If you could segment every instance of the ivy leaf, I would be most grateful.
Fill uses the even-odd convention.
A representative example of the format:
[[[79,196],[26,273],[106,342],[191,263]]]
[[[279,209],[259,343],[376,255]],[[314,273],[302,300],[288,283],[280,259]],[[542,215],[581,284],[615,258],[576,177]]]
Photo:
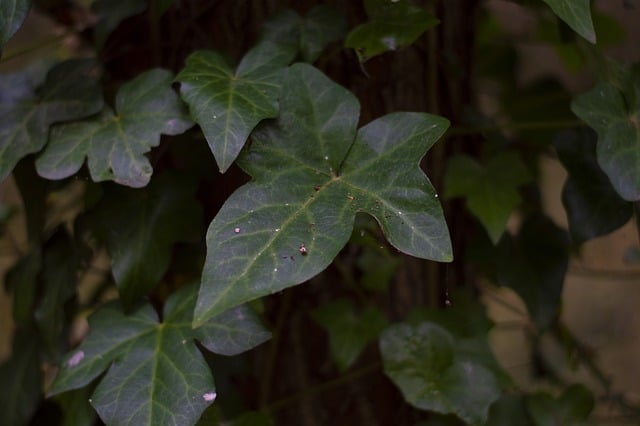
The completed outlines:
[[[105,188],[105,195],[88,218],[86,224],[99,240],[104,242],[111,257],[113,275],[124,306],[129,308],[160,281],[169,266],[172,246],[178,242],[185,242],[197,239],[201,232],[201,208],[195,200],[196,183],[186,176],[166,172],[154,179],[148,187],[142,190],[115,186]]]
[[[291,48],[266,41],[259,44],[247,53],[234,71],[227,64],[220,54],[209,51],[196,51],[187,58],[186,66],[175,79],[181,82],[180,93],[189,106],[192,117],[200,126],[219,166],[221,172],[225,172],[236,158],[254,127],[263,119],[276,117],[278,113],[278,99],[280,92],[283,69],[293,58],[295,51]]]
[[[579,245],[588,240],[611,232],[622,226],[630,220],[633,214],[633,204],[623,200],[614,190],[609,179],[598,165],[596,157],[596,137],[593,131],[587,130],[561,133],[555,142],[556,151],[560,160],[570,174],[563,188],[562,199],[568,217],[571,236],[574,243]]]
[[[469,209],[480,221],[487,230],[493,243],[496,244],[504,232],[509,218],[513,210],[521,201],[517,188],[531,180],[531,176],[517,154],[511,152],[499,154],[489,159],[484,166],[470,157],[461,155],[453,157],[449,160],[445,180],[445,192],[448,197],[465,197]]]
[[[406,324],[397,324],[389,327],[381,334],[380,345],[385,373],[400,389],[406,401],[417,408],[444,414],[453,413],[468,423],[476,425],[484,424],[487,418],[490,405],[500,397],[500,390],[492,373],[480,364],[468,359],[462,360],[457,358],[454,337],[443,328],[431,323],[425,322],[414,326]]]
[[[560,425],[573,426],[584,425],[594,407],[594,397],[583,385],[573,385],[569,387],[556,399],[546,393],[541,393],[528,397],[526,402],[529,413],[537,426],[549,426]]]
[[[528,415],[525,400],[522,396],[507,394],[503,396],[491,406],[490,411],[489,418],[487,422],[487,426],[509,426],[516,424],[523,426],[534,426]]]
[[[293,10],[285,10],[277,14],[264,25],[261,39],[288,46],[299,51],[303,61],[310,63],[314,62],[320,55],[327,45],[342,38],[346,32],[347,23],[344,15],[334,8],[327,5],[318,5],[311,9],[304,19]]]
[[[590,91],[575,98],[572,104],[572,111],[595,130],[598,134],[597,155],[598,164],[607,175],[616,190],[626,201],[640,201],[640,68],[636,67],[628,80],[620,83],[614,82],[600,82]],[[619,89],[619,85],[625,87],[624,92]]]
[[[95,65],[93,60],[77,59],[64,62],[53,67],[48,73],[45,82],[36,95],[34,82],[16,77],[0,78],[0,139],[0,180],[4,179],[12,170],[20,159],[29,154],[40,151],[46,145],[49,128],[53,123],[83,118],[99,111],[103,104],[99,89],[93,76]],[[19,88],[9,86],[19,83]]]
[[[591,15],[590,0],[543,0],[553,11],[556,15],[571,27],[574,31],[587,40],[595,45],[596,37]]]
[[[345,47],[355,49],[361,63],[372,57],[388,51],[393,51],[411,44],[426,30],[437,25],[439,21],[427,11],[402,0],[395,1],[383,0],[366,0],[365,5],[370,21],[358,26],[348,33],[345,43]]]
[[[329,333],[331,354],[339,369],[343,371],[352,365],[368,343],[376,339],[378,335],[387,324],[387,320],[379,310],[371,306],[364,308],[360,313],[347,299],[340,299],[328,304],[323,305],[311,312],[313,319]]]
[[[281,101],[279,120],[266,123],[254,132],[251,145],[238,162],[254,179],[229,197],[211,224],[207,234],[208,251],[195,316],[196,324],[235,305],[304,282],[324,269],[348,241],[352,231],[356,212],[365,212],[375,217],[391,244],[401,251],[414,256],[441,261],[450,261],[452,257],[448,232],[435,191],[418,166],[419,160],[448,127],[447,119],[420,113],[394,113],[373,121],[356,132],[358,104],[354,96],[309,65],[297,63],[291,67],[286,80],[287,90]]]
[[[146,2],[143,0],[94,0],[92,7],[97,17],[98,21],[94,29],[94,36],[96,45],[99,49],[102,47],[111,33],[123,20],[141,13],[146,9]]]
[[[22,25],[28,14],[31,4],[31,0],[3,0],[0,4],[0,57],[1,55],[3,46],[17,31]]]
[[[216,398],[214,383],[208,366],[193,340],[198,338],[208,350],[213,348],[203,341],[222,342],[215,349],[227,354],[250,349],[266,340],[269,335],[259,324],[254,313],[244,306],[207,321],[201,328],[192,329],[191,318],[196,297],[196,286],[192,285],[180,290],[167,300],[164,311],[164,321],[160,322],[151,305],[145,305],[128,317],[115,303],[104,306],[89,318],[91,332],[82,344],[65,358],[50,391],[51,395],[84,386],[108,368],[92,396],[91,403],[105,423],[146,425],[169,424],[194,424],[203,412]],[[242,333],[242,339],[232,339],[235,343],[228,346],[229,336]],[[239,323],[236,318],[244,318]]]
[[[89,170],[94,181],[112,180],[118,183],[136,188],[148,185],[153,168],[144,154],[160,143],[160,134],[173,135],[180,134],[192,126],[177,95],[171,88],[173,77],[169,70],[153,69],[142,74],[122,86],[118,92],[115,100],[117,116],[108,106],[97,116],[87,120],[57,126],[52,129],[49,145],[36,161],[36,167],[39,174],[47,179],[62,179],[72,175],[78,171],[87,156]]]

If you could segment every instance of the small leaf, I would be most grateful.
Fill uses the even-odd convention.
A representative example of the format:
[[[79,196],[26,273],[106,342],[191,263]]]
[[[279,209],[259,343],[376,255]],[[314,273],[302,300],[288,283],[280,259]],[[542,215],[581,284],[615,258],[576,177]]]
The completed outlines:
[[[500,390],[492,373],[481,365],[472,361],[456,359],[455,341],[451,334],[437,325],[429,323],[422,323],[415,326],[404,324],[398,324],[388,327],[382,334],[380,341],[380,349],[382,354],[385,374],[400,388],[406,401],[417,408],[444,414],[452,413],[471,424],[484,424],[487,418],[490,406],[500,395]]]
[[[583,385],[572,385],[566,389],[560,397],[556,399],[547,394],[541,393],[528,397],[526,402],[530,414],[534,420],[536,426],[553,426],[558,425],[575,426],[584,425],[593,409],[595,401],[593,395]]]
[[[263,119],[276,117],[278,113],[278,99],[280,92],[283,68],[292,60],[295,53],[293,49],[267,41],[259,44],[246,54],[234,72],[219,54],[209,51],[198,51],[188,56],[186,66],[175,79],[181,82],[180,92],[182,97],[188,104],[194,121],[199,124],[222,172],[226,171],[236,158],[254,127]]]
[[[419,160],[443,133],[449,124],[445,119],[427,114],[409,113],[391,114],[369,123],[355,134],[358,117],[358,103],[352,95],[311,66],[297,63],[291,67],[286,80],[287,90],[281,100],[281,110],[278,120],[266,123],[254,132],[251,146],[243,154],[239,163],[254,179],[230,196],[211,224],[207,236],[208,251],[195,317],[196,324],[243,302],[304,282],[324,269],[349,240],[356,212],[365,212],[375,217],[392,245],[409,255],[441,261],[450,261],[452,257],[448,232],[435,191],[418,165]]]
[[[370,20],[366,23],[358,26],[348,33],[345,43],[345,47],[354,48],[361,62],[387,51],[393,51],[411,44],[426,30],[437,25],[440,22],[427,11],[411,4],[404,0],[395,1],[383,0],[367,0],[365,4]]]
[[[313,319],[329,333],[331,354],[339,369],[343,371],[352,365],[368,343],[376,339],[378,335],[387,324],[387,320],[379,310],[371,306],[364,308],[360,313],[347,299],[340,299],[328,304],[323,305],[311,312]]]
[[[92,5],[98,20],[94,29],[95,43],[98,48],[102,47],[110,34],[123,20],[141,13],[146,9],[146,2],[143,0],[95,0]]]
[[[497,243],[504,232],[509,218],[513,210],[522,201],[516,189],[531,180],[530,174],[515,152],[505,152],[497,155],[489,159],[483,166],[470,157],[461,155],[453,157],[449,160],[445,180],[445,189],[447,197],[465,197],[469,209],[480,221],[487,230],[493,244]]]
[[[564,186],[562,194],[563,204],[567,213],[570,231],[573,242],[578,245],[588,240],[611,232],[622,226],[630,220],[633,214],[633,204],[622,200],[613,188],[609,179],[598,165],[596,157],[596,137],[592,131],[563,132],[555,141],[555,146],[560,160],[570,174]]]
[[[129,308],[160,281],[169,266],[172,246],[178,242],[185,242],[197,239],[201,229],[201,208],[195,200],[195,182],[184,175],[165,173],[152,181],[148,187],[142,190],[115,186],[105,188],[105,195],[87,219],[86,225],[106,246],[111,258],[113,275],[124,306]]]
[[[571,27],[577,33],[590,42],[596,44],[596,36],[591,16],[590,0],[543,0],[553,11],[556,15]]]
[[[146,425],[169,424],[194,424],[203,412],[216,398],[214,383],[208,366],[193,340],[199,336],[214,339],[209,331],[219,329],[231,334],[244,333],[250,337],[240,349],[247,350],[264,341],[267,334],[261,329],[259,336],[236,329],[252,322],[251,329],[259,329],[256,317],[243,307],[247,320],[242,323],[227,322],[228,316],[210,319],[201,330],[191,328],[191,317],[196,297],[196,286],[192,285],[182,289],[169,298],[165,306],[164,322],[160,323],[151,305],[143,306],[130,316],[125,316],[117,304],[106,305],[89,318],[91,332],[82,344],[65,358],[50,391],[52,395],[84,386],[108,368],[92,397],[91,402],[103,421],[108,424],[127,424]]]
[[[99,89],[92,75],[95,65],[92,60],[78,59],[64,62],[53,67],[48,73],[45,82],[36,95],[35,86],[31,81],[9,77],[4,84],[0,83],[0,100],[0,180],[4,179],[12,170],[20,159],[29,154],[40,151],[46,144],[50,125],[54,123],[86,117],[99,111],[103,104]],[[5,93],[5,87],[20,82],[21,88],[8,88]]]
[[[598,133],[597,156],[598,164],[607,175],[616,190],[626,201],[640,201],[640,67],[635,67],[627,81],[617,82],[599,82],[594,89],[575,98],[572,104],[572,109],[575,114],[589,125]],[[618,87],[624,87],[623,91]]]
[[[31,4],[31,0],[3,0],[0,3],[0,57],[1,55],[4,44],[13,36],[22,25],[28,14]]]
[[[87,156],[89,170],[94,181],[112,180],[121,184],[137,188],[148,184],[152,171],[151,165],[144,154],[159,143],[161,134],[178,135],[192,126],[177,95],[171,88],[173,77],[169,70],[153,69],[142,74],[122,86],[115,97],[117,115],[107,106],[100,115],[90,119],[57,126],[52,129],[50,143],[36,162],[36,168],[41,176],[51,179],[61,179],[72,175],[78,171]]]

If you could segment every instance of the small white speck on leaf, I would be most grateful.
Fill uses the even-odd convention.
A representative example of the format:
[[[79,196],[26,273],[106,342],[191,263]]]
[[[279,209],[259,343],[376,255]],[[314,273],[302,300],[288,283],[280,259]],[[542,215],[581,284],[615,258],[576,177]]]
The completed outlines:
[[[274,268],[274,270],[272,271],[277,272],[278,270],[278,268]]]
[[[440,196],[437,194],[435,194],[435,198],[438,198]]]
[[[279,232],[280,230],[280,228],[276,228],[275,231],[275,232]]]
[[[85,355],[83,351],[78,351],[69,359],[67,363],[68,367],[73,367],[79,364],[82,359],[83,359]]]
[[[330,159],[328,158],[330,157],[326,156],[323,158],[328,161]]]
[[[234,230],[234,234],[235,233],[237,234],[241,232],[241,229],[238,227],[237,226]]]
[[[203,399],[208,402],[211,402],[215,400],[217,396],[216,392],[209,392],[202,395]]]

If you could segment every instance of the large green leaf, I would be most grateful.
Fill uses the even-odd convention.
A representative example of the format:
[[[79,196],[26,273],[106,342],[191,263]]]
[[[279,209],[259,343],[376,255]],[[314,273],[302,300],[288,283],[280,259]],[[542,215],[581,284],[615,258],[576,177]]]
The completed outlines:
[[[372,57],[387,51],[392,51],[412,44],[424,31],[437,25],[439,21],[427,11],[411,4],[404,0],[365,0],[365,6],[370,19],[367,23],[362,24],[350,31],[345,41],[346,47],[355,49],[361,62]]]
[[[490,405],[500,397],[500,390],[492,373],[482,365],[470,359],[459,359],[455,347],[455,339],[449,332],[437,325],[425,322],[414,326],[406,324],[398,324],[391,326],[384,331],[380,339],[380,348],[383,360],[385,374],[400,388],[406,401],[418,408],[443,413],[452,413],[469,423],[475,425],[484,424],[487,418]]]
[[[498,242],[506,227],[509,217],[517,205],[521,202],[521,198],[517,191],[518,187],[528,182],[531,178],[530,174],[515,152],[505,152],[488,159],[484,165],[480,164],[471,157],[461,155],[453,157],[449,160],[445,177],[445,194],[450,197],[465,197],[468,208],[480,221],[487,230],[490,237],[494,244]]]
[[[171,249],[175,243],[197,240],[202,228],[201,208],[195,200],[195,182],[187,176],[170,173],[165,173],[152,180],[149,186],[143,189],[132,189],[114,185],[105,189],[105,194],[88,219],[87,225],[98,238],[105,243],[111,258],[113,275],[124,305],[128,308],[157,284],[165,273],[171,260]]]
[[[597,155],[598,164],[607,175],[616,190],[626,201],[640,201],[640,67],[635,67],[625,82],[605,81],[599,83],[590,91],[575,98],[572,104],[572,110],[580,118],[596,130],[598,134]]]
[[[82,344],[64,359],[50,392],[55,394],[84,386],[106,370],[90,401],[103,421],[108,424],[152,425],[167,424],[194,424],[202,413],[216,398],[215,387],[208,365],[195,344],[195,338],[208,349],[227,355],[234,354],[250,349],[266,340],[270,335],[260,325],[255,314],[249,309],[243,306],[211,319],[198,328],[192,329],[191,319],[196,297],[196,286],[190,285],[171,296],[165,304],[163,322],[158,322],[158,316],[150,305],[145,305],[130,316],[124,315],[122,309],[114,304],[106,305],[89,318],[91,332]]]
[[[370,305],[359,312],[347,299],[340,299],[331,303],[323,305],[311,312],[312,318],[326,330],[329,335],[331,355],[338,368],[343,371],[352,365],[368,343],[376,339],[383,328],[387,325],[387,321],[381,311]]]
[[[20,159],[29,154],[40,151],[46,145],[49,128],[53,123],[82,118],[98,112],[102,108],[103,102],[99,89],[93,76],[95,65],[93,61],[81,59],[67,61],[53,67],[48,73],[45,81],[36,94],[36,84],[29,79],[19,75],[0,78],[0,180],[4,179],[12,170]]]
[[[211,224],[207,236],[208,251],[195,317],[197,323],[240,303],[301,283],[324,270],[350,238],[356,212],[365,212],[375,217],[389,241],[399,250],[414,256],[441,261],[450,261],[452,257],[448,231],[435,190],[418,166],[419,160],[443,133],[449,124],[444,118],[418,113],[394,113],[373,121],[356,132],[358,117],[358,102],[351,94],[309,65],[297,64],[291,67],[286,80],[287,90],[281,101],[279,120],[266,123],[254,132],[251,146],[243,154],[240,164],[254,179],[230,196]]]
[[[146,2],[143,0],[95,0],[92,6],[98,19],[98,21],[94,29],[95,42],[98,47],[102,47],[110,34],[121,22],[127,18],[134,16],[142,12],[146,9]]]
[[[280,94],[282,76],[284,68],[292,60],[296,50],[288,46],[265,41],[259,44],[247,53],[234,71],[219,54],[209,51],[196,51],[188,57],[186,66],[179,74],[176,79],[181,82],[180,95],[189,105],[192,117],[200,126],[216,159],[221,172],[225,172],[237,157],[254,127],[263,119],[276,117],[278,113],[278,98]]]
[[[596,36],[591,16],[590,0],[543,0],[552,9],[554,13],[566,23],[575,31],[584,38],[592,43],[596,44]]]
[[[26,18],[31,5],[31,0],[3,0],[0,3],[0,57],[1,55],[4,44],[13,36],[21,26]]]
[[[528,397],[526,402],[528,410],[536,426],[554,426],[558,425],[569,426],[577,426],[586,424],[589,416],[594,407],[594,398],[591,392],[581,385],[574,385],[565,389],[563,393],[557,398],[545,393],[540,393]]]
[[[347,24],[344,15],[337,10],[327,5],[317,5],[303,18],[292,10],[285,10],[275,15],[265,23],[260,39],[290,46],[300,52],[301,58],[306,62],[312,63],[317,59],[328,44],[342,38],[346,32]]]
[[[613,188],[609,179],[598,165],[596,157],[596,135],[589,129],[579,131],[563,132],[554,143],[560,160],[570,174],[563,188],[562,199],[568,217],[571,236],[574,243],[579,245],[588,240],[611,232],[622,226],[630,220],[633,214],[633,204],[620,198]]]
[[[60,179],[70,176],[78,171],[88,156],[89,170],[94,181],[112,180],[121,184],[137,188],[148,184],[152,172],[152,166],[144,154],[160,143],[160,134],[175,135],[182,133],[192,125],[180,100],[171,87],[173,76],[168,70],[154,69],[142,74],[122,86],[118,92],[115,100],[117,116],[108,106],[97,116],[90,119],[57,126],[52,129],[50,142],[36,162],[37,171],[41,176],[51,179]]]

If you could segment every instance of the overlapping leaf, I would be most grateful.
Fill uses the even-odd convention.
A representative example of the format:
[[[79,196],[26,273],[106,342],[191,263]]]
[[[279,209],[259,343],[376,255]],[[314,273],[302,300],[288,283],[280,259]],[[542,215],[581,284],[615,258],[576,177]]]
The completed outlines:
[[[233,355],[252,348],[266,340],[270,335],[262,327],[251,310],[243,306],[224,313],[207,321],[194,330],[191,325],[191,318],[196,297],[196,287],[191,285],[171,296],[165,305],[163,322],[158,322],[158,316],[150,305],[145,305],[130,316],[125,316],[120,308],[114,304],[106,305],[90,317],[91,333],[80,346],[66,357],[49,393],[55,394],[84,386],[107,370],[90,401],[103,421],[108,424],[153,425],[164,424],[194,424],[202,413],[216,398],[214,383],[208,366],[195,344],[194,338],[208,349],[226,355]]]
[[[201,231],[201,208],[195,200],[195,182],[187,177],[179,174],[166,173],[153,180],[149,186],[143,190],[120,187],[107,188],[104,196],[88,219],[88,226],[106,246],[111,258],[113,275],[124,305],[128,308],[156,285],[169,267],[172,246],[178,242],[185,242],[197,239]]]
[[[117,116],[108,106],[97,116],[87,120],[57,126],[52,130],[49,144],[36,163],[37,171],[42,176],[51,179],[60,179],[70,176],[78,171],[88,156],[89,170],[94,181],[112,180],[121,184],[138,188],[148,184],[152,171],[152,167],[145,155],[151,148],[159,144],[161,134],[176,135],[185,131],[192,125],[178,96],[172,89],[173,76],[168,70],[154,69],[142,74],[122,86],[118,92],[115,100]]]
[[[469,209],[480,221],[487,230],[490,237],[494,244],[499,240],[505,229],[509,218],[513,210],[522,200],[516,189],[531,179],[529,172],[516,154],[512,152],[508,152],[491,157],[483,166],[469,156],[459,156],[453,157],[449,160],[445,182],[446,195],[452,197],[465,197]]]
[[[31,5],[31,0],[3,0],[0,3],[0,57],[2,54],[2,50],[4,45],[22,25],[27,15]]]
[[[444,329],[432,323],[425,322],[414,326],[406,324],[397,324],[387,328],[380,337],[380,348],[383,360],[385,374],[399,387],[406,401],[418,408],[443,413],[453,413],[470,424],[477,425],[484,424],[487,418],[490,405],[500,397],[500,390],[493,374],[481,364],[473,361],[467,357],[459,358],[460,354],[456,350],[454,337]]]
[[[365,212],[375,217],[391,244],[401,251],[414,256],[441,261],[452,260],[449,235],[435,190],[418,166],[419,160],[443,133],[449,124],[444,118],[418,113],[394,113],[373,121],[356,132],[358,117],[358,102],[348,91],[332,82],[315,68],[304,64],[291,66],[286,79],[287,90],[282,96],[279,120],[266,123],[254,132],[251,145],[241,158],[240,164],[254,179],[230,196],[210,226],[207,236],[208,252],[195,317],[197,323],[240,303],[301,283],[323,270],[334,258],[350,237],[356,212]]]
[[[57,122],[82,118],[98,112],[102,108],[103,102],[99,89],[92,75],[95,66],[92,60],[70,60],[53,67],[49,72],[43,85],[36,95],[36,84],[25,75],[19,74],[0,78],[0,180],[6,177],[12,170],[20,159],[29,154],[40,151],[46,144],[50,125]]]
[[[598,164],[607,175],[616,190],[626,201],[640,201],[640,67],[635,67],[632,72],[627,75],[622,73],[627,81],[618,82],[612,81],[604,81],[599,83],[590,91],[575,98],[572,104],[572,109],[575,114],[593,128],[598,133],[597,156]]]
[[[552,9],[554,13],[566,23],[577,33],[592,43],[596,44],[596,36],[591,16],[590,0],[542,0]]]
[[[436,25],[440,22],[427,11],[411,4],[404,0],[393,1],[385,0],[365,0],[365,7],[370,18],[369,22],[362,24],[351,30],[346,39],[345,46],[354,49],[362,62],[372,57],[385,52],[395,50],[409,45],[415,41],[424,31]]]
[[[215,157],[221,172],[225,172],[237,157],[254,127],[263,119],[276,117],[278,113],[278,101],[284,67],[293,59],[296,49],[289,46],[266,41],[259,44],[247,53],[234,71],[219,54],[209,51],[196,51],[188,57],[186,66],[179,74],[176,79],[181,82],[180,92],[183,99],[189,104],[191,115],[200,126]]]

